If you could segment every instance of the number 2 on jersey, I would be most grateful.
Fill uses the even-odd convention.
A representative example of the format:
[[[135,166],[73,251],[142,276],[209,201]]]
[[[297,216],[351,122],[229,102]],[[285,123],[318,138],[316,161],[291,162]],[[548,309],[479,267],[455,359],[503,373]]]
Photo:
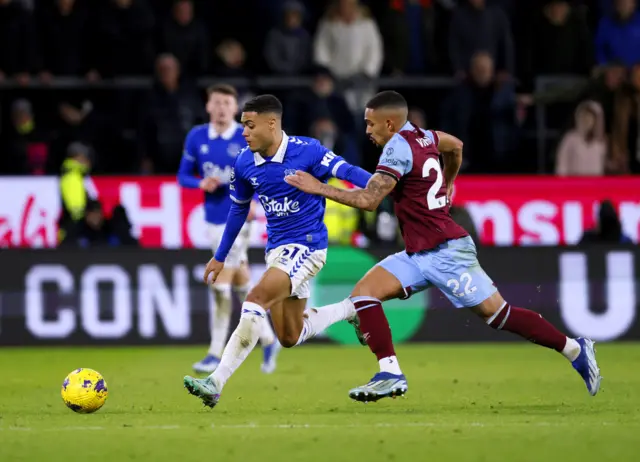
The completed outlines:
[[[433,184],[429,189],[427,196],[428,209],[432,210],[444,207],[447,203],[447,199],[446,195],[438,197],[436,197],[437,192],[439,191],[443,183],[443,173],[439,162],[436,158],[430,157],[424,164],[422,174],[424,179],[429,176],[432,170],[435,170],[436,174],[436,178]]]

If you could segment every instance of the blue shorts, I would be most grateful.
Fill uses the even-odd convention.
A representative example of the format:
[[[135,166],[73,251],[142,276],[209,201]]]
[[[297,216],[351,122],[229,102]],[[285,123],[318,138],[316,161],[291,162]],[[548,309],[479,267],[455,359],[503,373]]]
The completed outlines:
[[[389,256],[382,261],[378,265],[394,275],[400,282],[408,295],[435,286],[443,292],[456,308],[466,308],[476,306],[494,294],[497,290],[493,282],[481,267],[477,258],[476,246],[469,236],[462,238],[448,241],[431,250],[409,255],[404,251]]]

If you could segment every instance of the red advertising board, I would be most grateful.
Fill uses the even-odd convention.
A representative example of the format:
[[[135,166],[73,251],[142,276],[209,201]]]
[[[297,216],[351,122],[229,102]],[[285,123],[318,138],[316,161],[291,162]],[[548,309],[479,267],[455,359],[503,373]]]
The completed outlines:
[[[594,226],[598,205],[603,200],[610,199],[618,210],[625,233],[636,243],[640,235],[640,177],[580,178],[565,178],[534,176],[515,177],[463,176],[456,181],[454,203],[468,209],[480,233],[481,239],[486,245],[552,245],[577,243],[584,231]],[[142,244],[147,247],[181,248],[186,247],[208,247],[201,192],[185,189],[177,185],[174,177],[94,177],[93,182],[97,194],[108,212],[116,203],[122,203],[126,209]],[[57,179],[53,177],[26,178],[2,177],[0,183],[0,247],[55,247],[56,223],[60,210]],[[252,246],[262,246],[266,239],[264,214],[260,213],[253,230]]]

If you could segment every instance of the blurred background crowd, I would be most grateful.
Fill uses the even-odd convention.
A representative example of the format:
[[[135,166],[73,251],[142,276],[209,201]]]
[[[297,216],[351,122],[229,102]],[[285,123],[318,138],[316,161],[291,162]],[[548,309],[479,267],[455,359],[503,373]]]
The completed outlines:
[[[363,136],[363,104],[373,92],[389,87],[402,92],[412,104],[411,119],[418,124],[454,133],[465,141],[464,173],[555,173],[559,175],[598,175],[640,172],[640,18],[635,0],[339,0],[335,1],[281,0],[0,0],[0,174],[30,175],[57,174],[73,150],[86,149],[94,173],[175,174],[185,134],[195,124],[205,121],[204,100],[206,85],[220,80],[235,84],[244,99],[256,93],[273,92],[285,102],[285,131],[315,137],[353,162],[372,169],[378,153]]]

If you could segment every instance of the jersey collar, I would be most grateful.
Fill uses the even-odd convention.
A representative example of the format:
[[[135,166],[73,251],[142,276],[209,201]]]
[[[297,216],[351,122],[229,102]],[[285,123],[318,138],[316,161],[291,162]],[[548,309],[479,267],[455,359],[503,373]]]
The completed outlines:
[[[282,163],[284,159],[285,153],[288,145],[289,139],[288,135],[282,130],[282,135],[283,135],[281,143],[275,155],[271,159],[272,162]],[[267,161],[258,153],[254,151],[254,160],[256,167],[263,164]]]
[[[410,122],[406,122],[400,130],[401,131],[412,131],[413,129],[413,127],[411,123]]]
[[[222,133],[218,133],[215,129],[214,124],[209,124],[208,133],[209,139],[213,140],[219,137],[227,141],[233,137],[237,130],[239,126],[238,122],[233,121],[229,128]]]

